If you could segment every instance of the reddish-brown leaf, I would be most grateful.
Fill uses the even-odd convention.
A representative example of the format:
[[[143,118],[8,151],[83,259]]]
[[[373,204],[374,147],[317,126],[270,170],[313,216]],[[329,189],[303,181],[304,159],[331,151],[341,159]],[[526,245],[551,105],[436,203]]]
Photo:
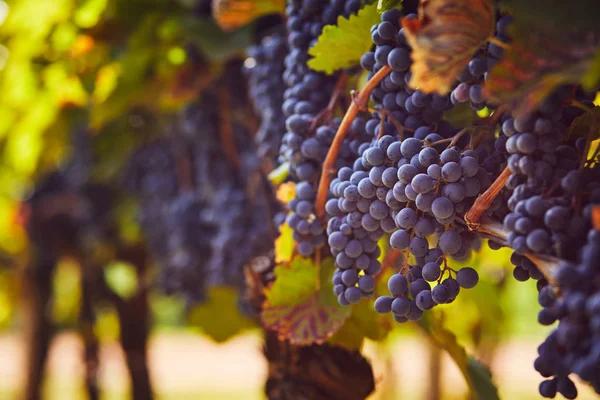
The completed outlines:
[[[490,71],[484,90],[484,94],[490,102],[498,104],[506,104],[512,109],[515,116],[522,116],[532,111],[556,86],[571,83],[579,83],[590,66],[597,51],[598,41],[598,35],[590,32],[570,32],[537,26],[529,29],[519,29],[514,32],[514,39],[503,59]]]
[[[285,6],[285,0],[213,0],[213,16],[221,28],[225,30],[234,30],[250,22],[255,19],[267,14],[274,13],[283,13]]]
[[[493,33],[494,25],[494,6],[492,0],[421,0],[419,12],[419,19],[409,19],[405,18],[402,22],[407,40],[413,49],[413,64],[411,68],[412,76],[408,86],[427,92],[436,92],[443,95],[450,91],[459,73],[465,68],[474,52],[485,43],[488,37]]]
[[[263,325],[267,328],[277,331],[280,339],[289,339],[292,344],[307,345],[314,343],[322,343],[340,329],[350,314],[352,308],[340,306],[337,301],[330,278],[335,268],[331,258],[325,259],[319,267],[310,259],[296,257],[288,264],[278,265],[275,271],[276,277],[275,282],[269,286],[265,292],[266,299],[263,304],[261,317]]]

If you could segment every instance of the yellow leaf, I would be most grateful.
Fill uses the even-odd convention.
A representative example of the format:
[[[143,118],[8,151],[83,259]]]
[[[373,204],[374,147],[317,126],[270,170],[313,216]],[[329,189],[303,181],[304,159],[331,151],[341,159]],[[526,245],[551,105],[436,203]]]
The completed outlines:
[[[292,182],[289,182],[282,184],[278,187],[276,195],[277,199],[281,202],[287,204],[295,195],[295,184]]]
[[[292,259],[294,247],[294,241],[292,235],[293,230],[285,223],[281,225],[280,231],[280,235],[275,241],[275,263],[278,264],[290,261]]]

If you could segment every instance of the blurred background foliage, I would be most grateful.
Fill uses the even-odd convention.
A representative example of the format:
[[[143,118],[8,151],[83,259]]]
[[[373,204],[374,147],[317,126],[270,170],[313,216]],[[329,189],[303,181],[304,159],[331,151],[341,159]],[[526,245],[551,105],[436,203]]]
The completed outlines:
[[[235,55],[243,56],[245,48],[253,42],[253,23],[228,33],[221,30],[206,13],[206,1],[186,0],[13,0],[9,2],[0,1],[0,266],[0,326],[5,333],[14,332],[19,326],[18,302],[22,267],[28,260],[28,242],[24,227],[25,214],[22,201],[32,189],[37,178],[50,171],[62,168],[65,160],[74,157],[71,132],[85,120],[92,132],[93,180],[119,186],[124,162],[135,147],[153,137],[166,134],[174,112],[208,85],[223,60]],[[481,283],[444,310],[445,324],[477,357],[489,361],[504,340],[541,336],[546,328],[535,323],[538,308],[534,283],[518,283],[511,277],[507,251],[492,251],[484,245],[478,255],[468,262],[480,271]],[[172,329],[199,332],[219,343],[256,326],[239,312],[236,291],[226,288],[215,288],[209,294],[208,301],[187,313],[184,301],[176,296],[166,296],[157,291],[151,292],[150,303],[155,334]],[[81,298],[80,270],[73,260],[63,259],[52,282],[56,299],[51,306],[52,317],[61,331],[76,327]],[[126,298],[137,291],[136,271],[125,263],[111,263],[103,271],[109,284],[119,296]],[[116,213],[121,238],[129,243],[140,241],[135,204],[125,199],[119,203]],[[115,341],[119,334],[119,323],[114,309],[101,309],[93,330],[102,341]],[[414,335],[414,328],[397,327],[392,338]],[[527,392],[536,393],[535,383]]]

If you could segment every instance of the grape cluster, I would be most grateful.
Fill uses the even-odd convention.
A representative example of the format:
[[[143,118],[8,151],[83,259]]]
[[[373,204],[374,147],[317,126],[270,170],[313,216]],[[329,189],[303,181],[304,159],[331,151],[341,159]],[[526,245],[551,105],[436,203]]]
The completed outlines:
[[[260,116],[261,124],[254,138],[258,148],[258,156],[269,159],[275,164],[277,160],[282,134],[285,129],[285,119],[281,111],[281,106],[283,102],[284,84],[283,80],[284,60],[288,52],[287,37],[281,33],[274,33],[263,38],[260,44],[248,48],[248,58],[244,64],[244,70],[248,78],[249,96],[253,103],[256,113]]]
[[[518,118],[506,117],[502,123],[502,136],[496,141],[504,144],[508,158],[508,164],[511,174],[506,185],[506,192],[510,195],[507,204],[511,212],[504,217],[504,226],[509,230],[508,243],[518,254],[535,253],[552,255],[568,260],[575,260],[576,253],[586,233],[584,218],[575,211],[572,206],[576,194],[584,204],[595,201],[599,194],[595,180],[595,172],[591,170],[582,171],[580,167],[585,139],[567,139],[568,127],[576,116],[583,112],[572,107],[563,107],[566,94],[564,90],[559,90],[546,100],[535,114],[527,117]],[[519,280],[526,280],[528,273],[532,277],[541,275],[534,269],[517,263],[514,275]]]
[[[226,285],[243,288],[245,283],[244,269],[254,258],[271,255],[276,232],[271,221],[279,207],[268,181],[261,171],[261,162],[251,141],[251,133],[244,124],[233,119],[226,121],[220,118],[218,89],[208,87],[199,99],[185,107],[176,123],[173,134],[166,138],[156,140],[138,149],[131,158],[127,174],[130,189],[141,202],[141,223],[147,244],[162,267],[161,286],[168,292],[182,292],[190,302],[202,301],[207,286]],[[215,82],[221,90],[229,90],[232,98],[228,105],[235,111],[232,115],[243,114],[247,101],[235,91],[246,88],[235,80],[242,74],[239,62],[226,69],[226,79]],[[233,133],[229,146],[237,150],[236,161],[227,152],[220,134],[224,128],[226,123]]]
[[[461,260],[467,259],[472,247],[478,246],[477,237],[455,225],[455,218],[466,210],[475,197],[491,183],[488,172],[479,166],[477,152],[460,152],[455,146],[438,152],[440,145],[428,145],[426,141],[410,138],[400,141],[386,135],[369,145],[362,145],[360,149],[361,156],[352,168],[339,169],[338,177],[332,180],[330,190],[334,197],[327,202],[326,211],[331,217],[328,226],[328,242],[335,257],[337,269],[333,276],[334,290],[341,304],[356,303],[363,297],[371,297],[374,283],[372,276],[380,271],[378,241],[386,233],[391,233],[390,244],[395,250],[405,251],[413,256],[415,262],[408,271],[407,278],[395,278],[391,280],[406,279],[412,288],[414,306],[423,311],[431,308],[436,304],[451,302],[456,296],[460,287],[473,287],[478,279],[475,271],[468,267],[457,275],[458,283],[451,277],[452,271],[446,264],[445,255]],[[389,312],[391,308],[383,307],[394,299],[388,298],[376,302],[378,312]],[[449,276],[440,288],[432,290],[429,282],[440,282],[446,271]],[[398,321],[406,321],[408,317],[400,311],[395,313]],[[427,237],[436,237],[437,245],[431,249]],[[398,297],[398,293],[390,282],[392,295]],[[448,284],[451,290],[446,293]],[[420,314],[416,311],[412,315]]]
[[[389,66],[392,70],[371,93],[371,99],[381,108],[385,109],[388,113],[384,117],[376,114],[368,121],[367,129],[377,136],[392,135],[397,130],[395,125],[400,124],[406,131],[414,131],[421,127],[433,124],[441,120],[443,112],[452,107],[449,95],[428,94],[408,87],[408,83],[411,77],[410,68],[412,64],[411,55],[411,49],[406,40],[404,29],[400,25],[401,18],[416,18],[416,14],[405,14],[396,8],[382,13],[382,22],[373,26],[371,30],[372,39],[375,46],[374,50],[364,54],[361,59],[361,64],[364,69],[369,72],[368,79],[385,66]],[[385,119],[382,124],[381,118]]]
[[[572,96],[593,109],[585,93],[575,91],[571,87],[559,89],[546,99],[535,113],[523,118],[505,117],[502,122],[502,132],[496,143],[503,142],[508,156],[508,166],[512,172],[505,189],[509,196],[507,204],[511,211],[502,221],[509,233],[507,242],[514,251],[510,261],[515,265],[513,275],[517,280],[524,281],[530,278],[537,280],[538,300],[543,309],[538,313],[538,323],[550,325],[558,321],[558,326],[539,347],[534,367],[546,380],[540,384],[539,391],[543,397],[552,398],[558,393],[571,400],[577,396],[577,390],[569,375],[574,372],[600,392],[600,348],[597,340],[600,327],[599,287],[600,233],[592,227],[592,212],[600,203],[600,168],[594,160],[587,160],[586,138],[570,138],[568,128],[583,111],[568,104]],[[550,285],[543,273],[525,255],[533,254],[554,256],[561,260],[556,270],[550,277],[554,285]]]
[[[549,284],[540,291],[538,300],[543,309],[539,312],[538,321],[546,326],[558,321],[558,326],[538,348],[538,356],[534,364],[535,369],[544,377],[549,379],[542,382],[539,388],[540,394],[547,398],[553,398],[557,392],[569,399],[577,397],[577,389],[569,377],[570,373],[575,373],[582,379],[590,383],[597,393],[600,393],[600,324],[600,230],[590,229],[587,235],[587,242],[581,250],[579,263],[562,262],[558,267],[555,276],[560,298]]]
[[[311,70],[307,64],[309,58],[308,49],[313,46],[325,25],[336,24],[338,16],[347,16],[358,11],[362,4],[360,0],[341,0],[331,1],[301,0],[289,2],[286,9],[288,34],[287,39],[290,50],[285,59],[285,69],[283,79],[287,88],[284,93],[283,113],[286,117],[285,126],[287,133],[283,136],[279,161],[290,163],[290,177],[299,183],[296,188],[296,196],[288,205],[290,212],[287,219],[288,224],[294,231],[294,239],[298,244],[298,252],[304,256],[309,256],[326,243],[324,227],[314,214],[314,199],[322,165],[340,122],[339,120],[328,120],[320,115],[328,104],[339,74],[330,76]],[[354,153],[348,141],[341,152],[341,156],[337,161],[337,168],[355,160],[357,147],[353,144]]]

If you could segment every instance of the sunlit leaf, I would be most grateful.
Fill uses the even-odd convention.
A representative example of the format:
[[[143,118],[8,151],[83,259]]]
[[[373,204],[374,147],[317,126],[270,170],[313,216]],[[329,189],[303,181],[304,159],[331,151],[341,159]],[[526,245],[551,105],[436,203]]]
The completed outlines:
[[[306,345],[314,343],[323,343],[326,339],[339,330],[350,314],[351,308],[339,306],[333,291],[331,276],[335,267],[331,258],[322,261],[319,267],[310,259],[296,257],[288,264],[279,264],[275,270],[276,280],[265,292],[266,299],[264,303],[261,317],[263,324],[266,328],[276,330],[280,339],[289,339],[293,344]]]
[[[288,162],[285,162],[269,173],[268,178],[272,185],[276,186],[282,184],[289,175],[289,170],[290,166]]]
[[[56,271],[52,279],[53,292],[55,296],[52,305],[51,311],[53,320],[58,323],[67,323],[76,321],[79,314],[81,295],[81,275],[79,266],[72,261],[64,260],[57,264]]]
[[[106,282],[111,289],[122,298],[127,299],[132,297],[138,291],[138,281],[137,272],[134,266],[130,264],[122,262],[111,262],[103,269]]]
[[[369,32],[372,25],[381,21],[377,11],[377,2],[362,8],[357,15],[351,15],[348,20],[342,16],[338,17],[337,25],[329,25],[325,26],[315,45],[309,49],[309,55],[314,57],[308,61],[308,66],[314,70],[331,74],[338,70],[351,67],[359,62],[362,55],[372,47],[372,40]]]
[[[471,57],[479,47],[485,43],[489,36],[493,33],[495,21],[494,4],[493,0],[423,0],[420,5],[419,14],[419,19],[412,19],[404,18],[402,22],[407,40],[413,50],[412,54],[413,62],[411,69],[412,74],[409,86],[428,93],[433,92],[445,94],[450,91],[458,75],[467,65]]]
[[[74,13],[73,18],[76,24],[80,27],[84,28],[88,28],[92,27],[97,24],[102,14],[106,8],[108,1],[106,0],[86,0]]]
[[[535,109],[538,104],[557,86],[570,83],[580,83],[585,73],[589,71],[597,52],[600,36],[591,32],[557,30],[540,26],[532,27],[530,25],[513,30],[514,37],[509,50],[503,58],[490,72],[484,88],[484,94],[492,102],[497,104],[504,103],[510,105],[516,117],[525,115]]]
[[[285,204],[287,204],[295,195],[295,184],[292,182],[288,182],[280,185],[277,189],[276,196],[279,201]]]
[[[279,237],[275,241],[275,263],[278,264],[285,262],[289,262],[292,258],[294,247],[294,241],[292,235],[293,231],[286,222],[280,226],[280,233]]]
[[[218,24],[225,30],[234,30],[260,17],[268,14],[277,13],[283,14],[285,10],[285,0],[213,0],[213,15]]]

